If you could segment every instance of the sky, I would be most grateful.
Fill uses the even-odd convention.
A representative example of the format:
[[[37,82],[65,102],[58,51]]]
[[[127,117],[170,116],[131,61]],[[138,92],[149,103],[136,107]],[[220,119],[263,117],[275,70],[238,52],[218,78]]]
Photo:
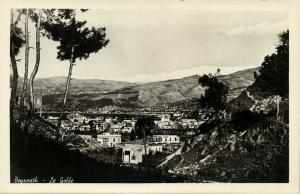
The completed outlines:
[[[95,54],[91,54],[87,60],[77,61],[72,76],[81,79],[95,79],[118,80],[134,82],[145,82],[180,78],[196,74],[214,73],[217,68],[221,68],[221,74],[227,74],[238,70],[260,66],[265,56],[274,52],[278,41],[278,34],[284,30],[288,29],[288,15],[285,11],[221,10],[164,10],[160,9],[154,10],[108,10],[90,10],[86,12],[77,14],[77,20],[87,20],[87,26],[106,27],[107,37],[110,41],[108,45]],[[69,62],[56,60],[56,49],[57,43],[42,37],[41,42],[41,59],[39,71],[36,77],[41,78],[55,76],[66,76],[68,72]],[[23,78],[24,48],[16,58],[22,59],[19,65],[19,73]],[[30,46],[35,46],[35,30],[33,25],[30,25]],[[30,71],[34,65],[35,61],[35,51],[30,49]]]

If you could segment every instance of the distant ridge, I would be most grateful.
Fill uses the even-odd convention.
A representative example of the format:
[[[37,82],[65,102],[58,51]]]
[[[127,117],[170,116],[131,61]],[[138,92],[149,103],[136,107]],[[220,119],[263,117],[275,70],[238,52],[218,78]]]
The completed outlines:
[[[201,94],[204,94],[204,90],[198,83],[198,75],[193,75],[178,79],[174,79],[141,84],[118,81],[101,80],[93,79],[72,79],[71,86],[71,94],[69,99],[70,105],[74,108],[86,109],[91,108],[100,108],[107,105],[111,105],[123,107],[141,107],[154,106],[160,104],[166,104],[178,102],[184,102],[190,99],[199,98]],[[35,86],[37,93],[41,93],[45,96],[44,105],[48,108],[58,108],[61,103],[63,93],[65,85],[65,81],[64,77],[58,76],[59,77],[45,78],[36,80]],[[230,88],[229,95],[229,100],[239,95],[246,87],[254,82],[254,72],[258,72],[258,68],[252,68],[239,71],[226,75],[221,75],[217,77]]]

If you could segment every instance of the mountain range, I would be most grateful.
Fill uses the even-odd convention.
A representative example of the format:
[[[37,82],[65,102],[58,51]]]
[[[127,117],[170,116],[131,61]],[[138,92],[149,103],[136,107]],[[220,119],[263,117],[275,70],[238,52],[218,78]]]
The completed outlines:
[[[170,104],[185,101],[192,99],[199,98],[201,94],[204,94],[205,89],[198,84],[198,79],[199,75],[194,75],[183,78],[146,83],[135,83],[119,81],[102,80],[94,79],[77,79],[73,78],[71,82],[70,93],[68,101],[68,106],[74,108],[85,109],[98,107],[99,108],[109,105],[124,107],[129,107],[133,108],[138,107],[144,107],[153,106],[161,104]],[[45,108],[54,109],[59,107],[61,105],[63,94],[65,87],[66,77],[61,76],[57,77],[43,78],[35,80],[34,85],[36,95],[43,95],[43,104]],[[239,71],[226,75],[221,75],[217,78],[229,87],[229,100],[239,95],[241,91],[254,82],[254,78],[253,74],[258,71],[258,68],[252,68]],[[22,79],[20,79],[18,88],[20,89],[22,84]]]

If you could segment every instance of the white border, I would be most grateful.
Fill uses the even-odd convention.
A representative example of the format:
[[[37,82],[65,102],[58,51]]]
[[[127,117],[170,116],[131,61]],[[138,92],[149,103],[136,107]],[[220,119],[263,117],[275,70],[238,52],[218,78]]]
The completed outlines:
[[[299,69],[300,65],[299,61],[300,41],[300,1],[296,0],[266,0],[262,1],[258,0],[213,0],[209,1],[183,0],[155,0],[151,1],[139,0],[86,0],[82,1],[66,0],[53,0],[49,1],[33,0],[2,0],[0,3],[0,19],[1,17],[0,44],[1,67],[0,76],[1,81],[0,122],[1,123],[0,136],[0,193],[101,193],[290,193],[299,193],[299,125],[299,119],[298,99],[300,99],[299,92]],[[287,184],[238,184],[212,183],[206,184],[202,183],[198,184],[194,183],[188,184],[103,184],[19,184],[13,184],[9,183],[10,170],[9,165],[9,62],[9,14],[10,8],[26,8],[79,8],[102,9],[123,9],[132,10],[137,9],[142,10],[157,9],[162,10],[166,9],[179,10],[261,10],[281,10],[285,9],[289,12],[290,32],[290,182]]]

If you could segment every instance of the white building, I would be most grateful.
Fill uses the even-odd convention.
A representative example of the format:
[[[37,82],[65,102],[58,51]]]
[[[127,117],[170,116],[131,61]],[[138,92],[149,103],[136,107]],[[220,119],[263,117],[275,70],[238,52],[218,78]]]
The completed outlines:
[[[143,155],[145,155],[145,148],[144,144],[135,142],[129,142],[125,143],[122,143],[117,146],[121,148],[122,148],[122,159],[123,163],[130,163],[137,164],[142,162],[143,160]],[[161,152],[162,150],[162,145],[147,144],[146,146],[147,154],[152,153]]]
[[[111,123],[112,122],[112,118],[111,117],[107,117],[106,119],[105,117],[105,122],[107,123]]]
[[[153,141],[156,143],[162,143],[166,144],[175,143],[179,143],[180,141],[180,140],[179,136],[175,135],[153,135]]]
[[[76,114],[72,114],[68,115],[69,120],[73,122],[78,122],[82,123],[85,122],[83,121],[88,122],[88,119],[84,116],[77,113]]]
[[[146,146],[147,150],[147,154],[151,153],[155,154],[157,152],[162,152],[162,145],[160,144],[150,144]]]
[[[144,145],[140,144],[132,143],[123,143],[118,146],[122,148],[122,159],[123,163],[130,163],[137,164],[142,162],[143,156],[145,153]]]
[[[121,143],[121,135],[116,134],[104,133],[105,134],[101,134],[97,135],[97,141],[100,142],[101,145],[109,147],[113,147],[120,143]]]
[[[124,128],[123,126],[122,132],[125,133],[131,133],[131,132],[133,129],[133,127],[129,126],[125,126]]]
[[[115,133],[120,133],[122,130],[122,124],[118,123],[119,124],[111,124],[111,125],[110,128],[111,126],[111,131]]]
[[[200,125],[204,123],[204,121],[198,121],[194,119],[182,119],[180,123],[181,123],[181,125],[185,128],[198,128],[199,126]]]

